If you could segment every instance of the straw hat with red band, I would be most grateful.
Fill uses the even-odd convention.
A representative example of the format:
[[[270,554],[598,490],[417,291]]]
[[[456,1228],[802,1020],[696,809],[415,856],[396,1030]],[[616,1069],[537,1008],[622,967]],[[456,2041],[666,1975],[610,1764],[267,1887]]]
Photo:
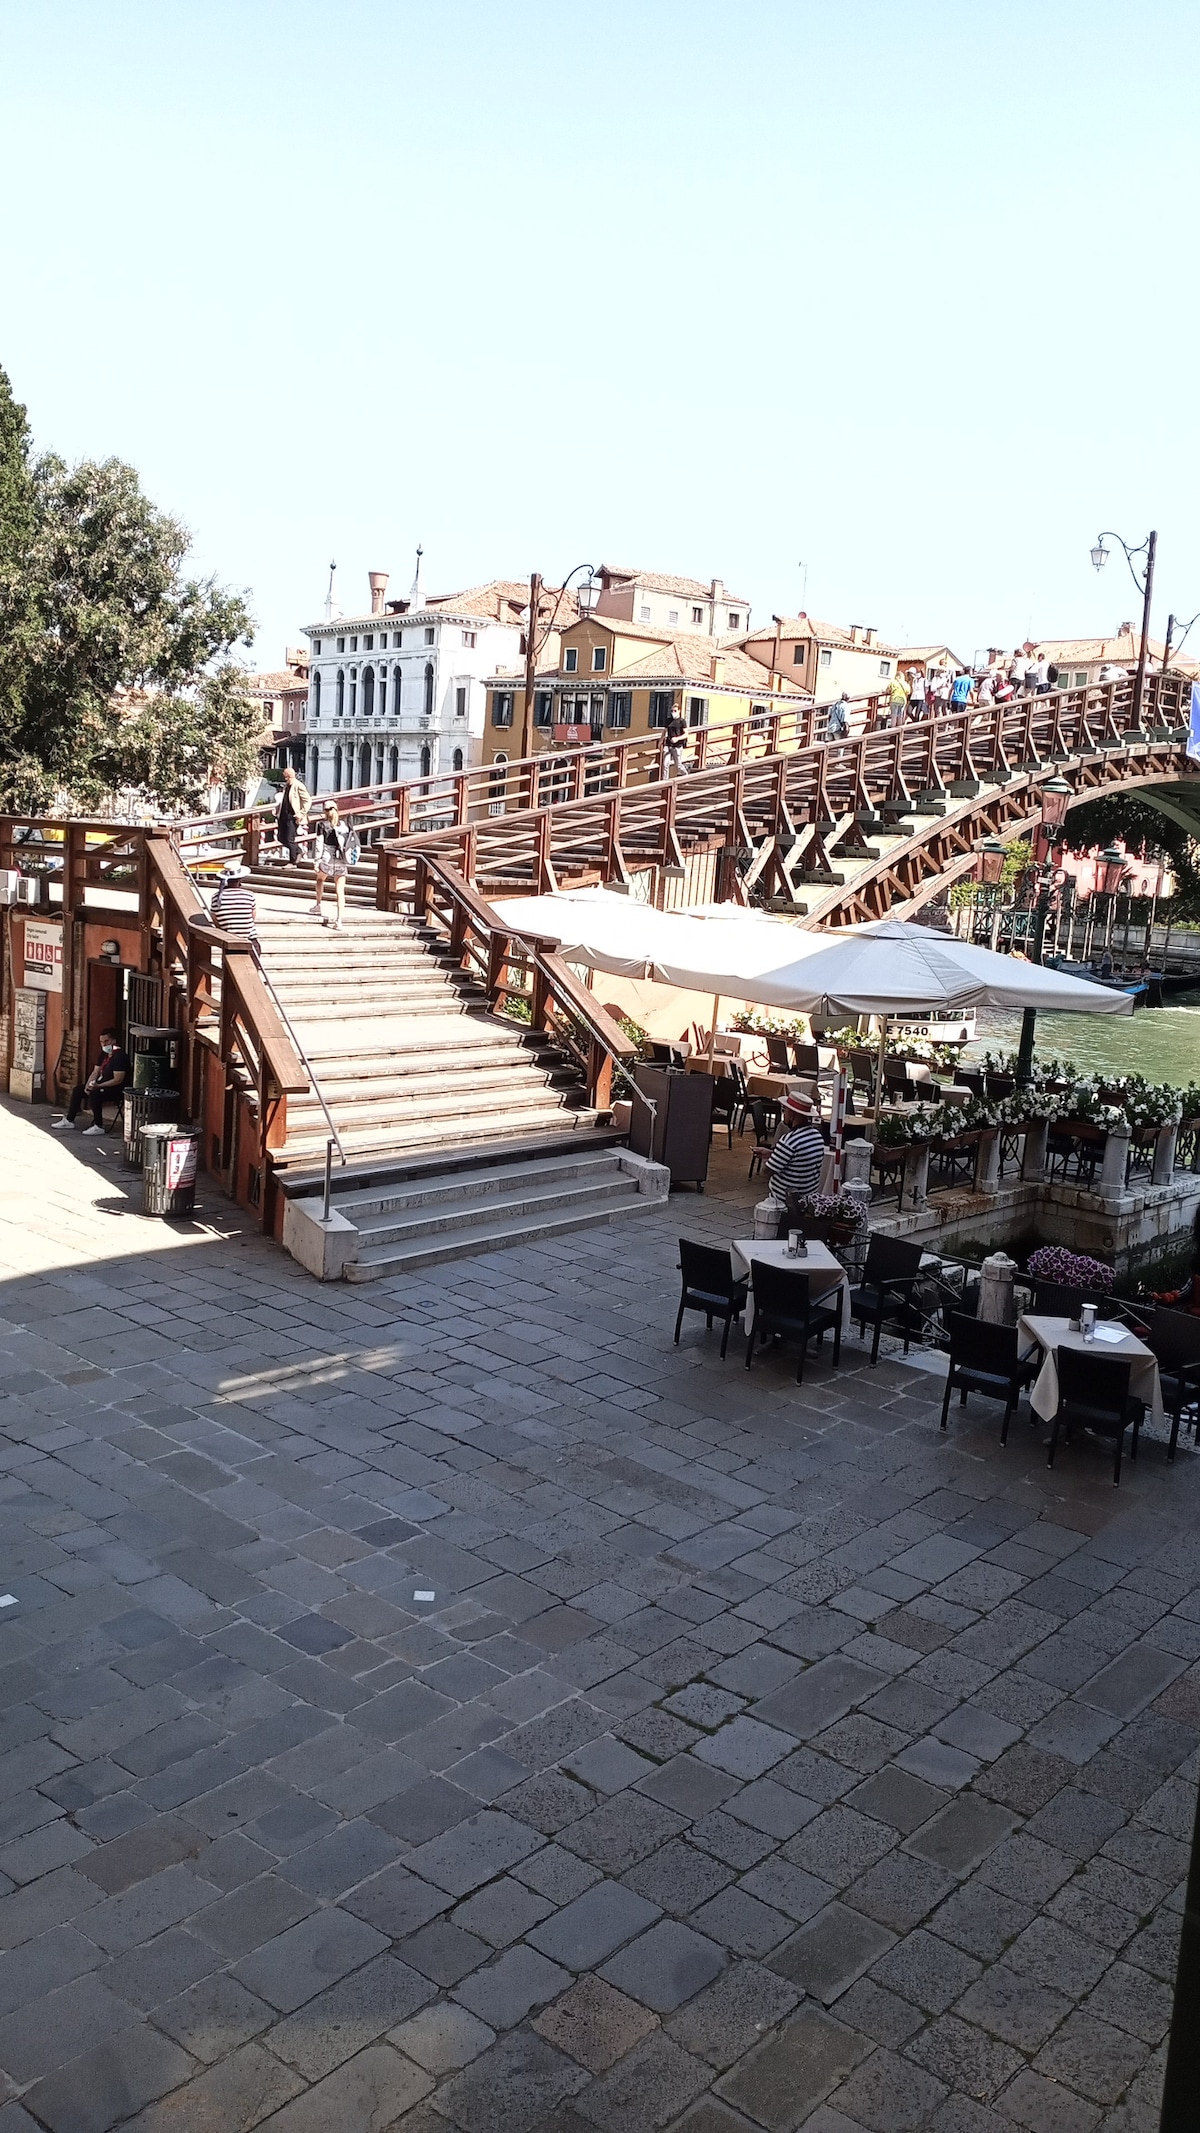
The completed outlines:
[[[817,1116],[816,1109],[811,1099],[803,1094],[791,1093],[786,1098],[783,1105],[783,1115],[785,1120],[797,1123],[812,1122]]]

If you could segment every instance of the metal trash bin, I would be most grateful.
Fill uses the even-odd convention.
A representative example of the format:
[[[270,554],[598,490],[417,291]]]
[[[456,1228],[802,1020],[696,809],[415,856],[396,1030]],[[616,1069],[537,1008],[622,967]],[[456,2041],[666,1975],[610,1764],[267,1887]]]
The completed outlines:
[[[161,1089],[174,1086],[176,1073],[174,1060],[162,1053],[145,1050],[134,1053],[132,1061],[132,1085],[135,1090]]]
[[[193,1213],[201,1137],[200,1127],[171,1123],[146,1125],[142,1130],[143,1166],[143,1213],[169,1217],[186,1216]]]
[[[180,1105],[179,1090],[130,1088],[123,1089],[123,1127],[124,1161],[129,1168],[140,1168],[142,1163],[142,1132],[148,1124],[174,1123],[177,1119]]]

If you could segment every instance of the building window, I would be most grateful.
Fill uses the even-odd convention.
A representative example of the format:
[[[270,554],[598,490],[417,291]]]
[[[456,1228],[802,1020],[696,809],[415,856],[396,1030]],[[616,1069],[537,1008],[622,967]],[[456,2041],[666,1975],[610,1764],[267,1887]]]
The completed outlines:
[[[349,648],[352,654],[358,651],[358,636],[351,636]]]
[[[464,630],[462,634],[463,646],[470,648],[475,648],[477,641],[477,633],[472,630],[470,631]]]
[[[669,610],[668,615],[668,623],[672,626],[677,625],[679,621],[679,610]]]
[[[700,625],[703,623],[704,615],[703,607],[693,606],[691,611],[692,615],[692,621],[694,625]]]
[[[434,707],[434,667],[432,663],[427,661],[424,672],[424,685],[423,712],[426,717],[432,716]]]
[[[632,693],[628,691],[614,691],[609,694],[607,713],[607,723],[610,729],[627,729],[631,726],[632,716]]]
[[[375,677],[373,668],[368,666],[364,669],[362,681],[362,706],[363,716],[369,718],[374,716]]]
[[[431,767],[432,757],[430,745],[426,743],[422,745],[420,752],[420,775],[422,779],[428,779],[431,773]]]
[[[432,645],[435,641],[435,630],[433,626],[427,626],[424,631],[424,641],[426,645]]]
[[[374,646],[374,639],[373,635],[369,634],[363,637],[362,642],[362,646],[363,650],[369,652],[373,650]]]
[[[708,711],[708,700],[697,697],[691,697],[688,704],[688,723],[691,728],[703,727],[707,723]]]
[[[534,724],[545,729],[553,723],[553,693],[549,691],[540,691],[535,694]]]
[[[464,765],[464,754],[462,748],[457,748],[453,751],[452,766],[455,773],[462,772]]]
[[[673,706],[673,691],[651,691],[649,701],[648,722],[650,729],[665,728]]]
[[[741,618],[739,613],[735,611],[729,611],[728,618],[728,625],[731,630],[737,630],[740,626]]]
[[[396,782],[399,774],[399,746],[393,745],[390,750],[389,761],[389,776],[392,783]]]
[[[603,646],[594,646],[592,650],[592,672],[597,673],[602,673],[606,670],[607,654],[607,649]]]
[[[402,681],[402,670],[398,663],[392,668],[391,687],[391,715],[393,719],[399,720],[401,709]]]
[[[831,666],[832,654],[831,649],[825,648],[820,650],[819,655],[819,664],[823,667]]]
[[[510,728],[513,723],[513,692],[498,691],[493,694],[492,723],[495,728]]]
[[[334,748],[334,790],[339,792],[342,788],[342,778],[343,760],[342,749],[340,743]]]
[[[564,649],[563,658],[563,671],[569,673],[575,673],[578,669],[578,648],[574,646],[569,646]]]
[[[879,665],[879,674],[881,678],[890,678],[891,672],[891,660],[880,660]]]
[[[461,685],[455,688],[455,717],[464,718],[467,713],[467,690],[466,686]]]
[[[344,653],[346,649],[346,639],[344,635],[340,635],[337,639],[337,652]]]
[[[363,741],[360,749],[358,782],[360,786],[368,786],[370,782],[372,761],[372,752],[370,742]]]
[[[392,644],[394,649],[399,649],[402,645],[402,632],[396,630],[392,637]]]
[[[344,712],[345,690],[345,671],[339,668],[336,679],[335,712],[340,719]]]
[[[320,719],[321,696],[321,678],[320,671],[315,671],[312,677],[310,692],[310,713],[312,718],[315,722]]]
[[[1087,686],[1088,675],[1086,670],[1076,670],[1072,676],[1072,687],[1079,688]]]
[[[639,609],[639,620],[642,622],[649,622],[651,618],[651,610],[649,606],[642,605]]]
[[[793,649],[793,664],[799,666],[804,664],[806,653],[806,646],[802,643],[796,643]]]

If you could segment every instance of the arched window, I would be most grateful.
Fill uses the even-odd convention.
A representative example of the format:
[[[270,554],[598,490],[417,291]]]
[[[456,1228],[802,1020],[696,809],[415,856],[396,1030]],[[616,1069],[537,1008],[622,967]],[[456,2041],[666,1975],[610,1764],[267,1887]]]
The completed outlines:
[[[434,708],[434,667],[432,662],[427,662],[424,671],[424,716],[431,716]]]
[[[321,703],[321,676],[319,670],[312,674],[310,689],[310,715],[314,721],[319,720]]]
[[[372,667],[368,666],[363,669],[362,688],[362,712],[364,717],[371,718],[374,714],[375,674]]]
[[[343,753],[340,743],[334,748],[334,790],[340,792],[342,785]]]
[[[464,757],[462,748],[456,748],[453,753],[453,770],[460,773],[464,767]]]
[[[358,669],[352,669],[350,675],[350,693],[349,710],[351,717],[356,716],[358,692]]]
[[[373,782],[380,785],[384,782],[385,770],[385,753],[383,741],[379,739],[376,743],[375,756],[375,764]]]
[[[311,751],[309,760],[308,783],[310,792],[315,793],[318,787],[319,767],[319,750],[315,745]]]
[[[431,763],[432,759],[430,746],[423,743],[420,753],[420,775],[422,779],[428,779],[431,773]]]
[[[399,772],[399,748],[394,744],[390,749],[389,764],[389,780],[394,783],[398,780]]]
[[[370,743],[364,742],[361,747],[359,762],[359,784],[365,786],[369,784],[371,775],[372,752]]]
[[[337,673],[336,686],[335,707],[336,715],[340,717],[344,714],[345,694],[345,675],[344,670],[339,669]]]
[[[398,661],[392,668],[391,685],[391,716],[393,720],[398,720],[400,716],[401,705],[402,671]]]

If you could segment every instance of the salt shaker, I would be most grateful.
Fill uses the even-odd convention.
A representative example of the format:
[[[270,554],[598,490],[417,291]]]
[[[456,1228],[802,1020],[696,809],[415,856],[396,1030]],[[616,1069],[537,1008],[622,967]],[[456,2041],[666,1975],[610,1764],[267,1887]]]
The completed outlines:
[[[1082,1336],[1085,1342],[1091,1342],[1094,1338],[1097,1310],[1095,1304],[1082,1304],[1080,1312],[1080,1324]]]

